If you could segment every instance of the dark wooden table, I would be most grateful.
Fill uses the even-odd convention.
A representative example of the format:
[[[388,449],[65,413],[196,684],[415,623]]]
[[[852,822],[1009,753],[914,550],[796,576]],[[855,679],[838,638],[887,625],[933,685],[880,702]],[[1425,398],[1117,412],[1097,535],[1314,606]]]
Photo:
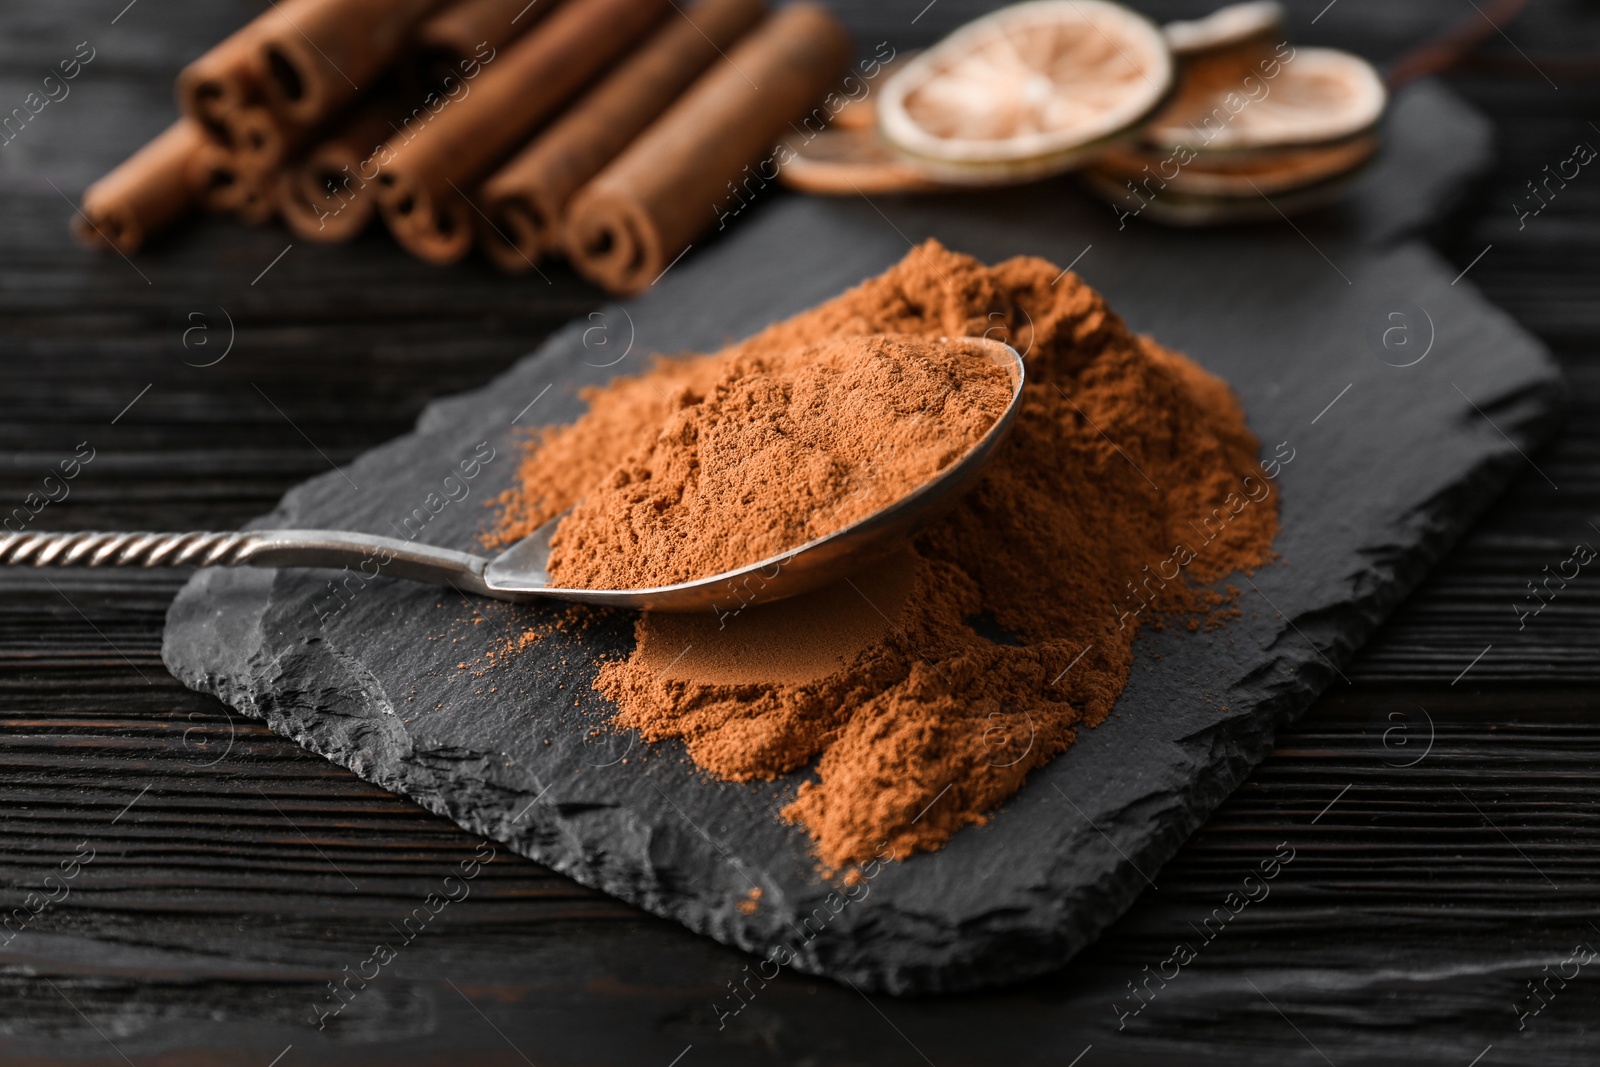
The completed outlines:
[[[1600,946],[1600,646],[1600,577],[1591,565],[1519,628],[1526,589],[1600,534],[1600,169],[1587,168],[1538,215],[1519,223],[1512,204],[1581,140],[1600,147],[1600,13],[1576,0],[1539,0],[1451,82],[1494,117],[1501,139],[1497,170],[1434,238],[1474,284],[1552,346],[1573,386],[1570,424],[1347,672],[1352,683],[1329,692],[1098,944],[1054,977],[980,995],[902,1002],[785,974],[723,1028],[711,1006],[748,959],[502,853],[322,1031],[315,1024],[332,982],[355,970],[479,843],[451,825],[367,784],[171,680],[158,659],[163,615],[182,573],[0,572],[0,905],[15,916],[0,934],[0,1064],[734,1064],[1482,1064],[1588,1064],[1600,1059],[1600,961],[1575,945]],[[85,40],[95,55],[65,99],[47,105],[0,154],[0,513],[64,487],[44,477],[77,452],[94,457],[29,523],[32,528],[228,528],[270,508],[286,488],[404,430],[427,399],[481,383],[601,297],[559,266],[545,280],[504,280],[479,261],[441,271],[410,262],[378,234],[343,249],[292,243],[284,231],[197,221],[133,261],[81,252],[66,239],[69,198],[170,120],[175,70],[260,7],[241,0],[60,0],[0,10],[0,110],[8,111]],[[1292,5],[1297,40],[1342,45],[1384,62],[1473,10],[1472,0],[1320,0]],[[1118,1004],[1281,842],[1297,857],[1270,888],[1119,1031]],[[842,6],[864,42],[923,43],[980,10],[971,0],[854,3]],[[1197,12],[1205,3],[1148,5],[1158,18]]]

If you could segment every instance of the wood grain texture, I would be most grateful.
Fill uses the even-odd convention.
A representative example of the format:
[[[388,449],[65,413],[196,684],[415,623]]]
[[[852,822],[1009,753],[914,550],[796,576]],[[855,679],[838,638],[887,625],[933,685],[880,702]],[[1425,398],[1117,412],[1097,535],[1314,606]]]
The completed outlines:
[[[1461,75],[1454,83],[1496,118],[1503,152],[1498,170],[1436,237],[1460,268],[1492,245],[1465,277],[1554,347],[1573,386],[1569,428],[1373,642],[1350,671],[1165,869],[1135,909],[1062,975],[989,994],[921,1001],[867,1000],[849,989],[782,975],[718,1025],[749,960],[510,856],[498,856],[408,944],[399,927],[479,845],[456,828],[370,786],[170,680],[158,659],[162,618],[182,574],[0,572],[0,911],[59,884],[68,890],[0,948],[0,1061],[8,1064],[395,1063],[920,1064],[1292,1063],[1586,1064],[1596,1059],[1600,989],[1587,968],[1518,1025],[1528,986],[1585,939],[1600,946],[1600,725],[1600,576],[1586,570],[1520,630],[1513,605],[1600,523],[1600,174],[1586,172],[1521,228],[1510,204],[1578,139],[1599,144],[1600,93],[1592,82],[1548,86],[1531,65],[1521,77]],[[84,38],[99,50],[68,99],[48,106],[0,158],[0,513],[10,513],[84,440],[96,450],[66,499],[39,512],[37,529],[230,527],[270,508],[287,487],[405,429],[428,398],[479,384],[600,297],[562,268],[508,281],[477,261],[445,272],[410,263],[378,235],[341,249],[296,246],[253,283],[290,240],[282,231],[196,221],[131,265],[79,251],[65,237],[69,197],[169,120],[171,73],[260,5],[139,4],[124,12],[78,0],[0,11],[0,92],[11,107]],[[1296,38],[1389,57],[1467,10],[1453,3],[1342,0],[1315,23],[1322,0],[1292,6]],[[989,5],[960,0],[875,5],[838,4],[864,40],[925,41]],[[1536,3],[1508,34],[1534,61],[1596,41],[1596,13],[1574,2]],[[1296,858],[1209,943],[1195,930],[1283,842]],[[380,940],[400,946],[393,962],[320,1032],[330,982],[361,966]],[[1134,1015],[1131,989],[1187,939],[1199,952]],[[220,345],[224,308],[238,331],[228,358],[181,339],[200,320]],[[83,844],[95,857],[64,883],[59,872]],[[1167,18],[1206,7],[1169,1],[1146,9]]]

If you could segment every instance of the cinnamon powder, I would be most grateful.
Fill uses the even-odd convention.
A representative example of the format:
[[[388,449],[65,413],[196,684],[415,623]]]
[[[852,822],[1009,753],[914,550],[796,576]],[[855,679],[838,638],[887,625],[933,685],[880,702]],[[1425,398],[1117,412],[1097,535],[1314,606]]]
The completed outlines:
[[[670,361],[586,393],[591,410],[575,424],[545,429],[529,446],[515,488],[504,496],[498,540],[520,537],[604,485],[620,464],[658,436],[689,394],[706,395],[738,361],[773,359],[801,347],[864,335],[984,336],[1009,342],[1025,356],[1029,378],[1016,426],[988,473],[952,513],[917,532],[899,562],[791,601],[748,607],[732,617],[639,615],[633,654],[601,668],[594,687],[617,704],[616,724],[656,741],[680,737],[697,766],[723,779],[762,779],[809,767],[811,771],[782,815],[806,829],[822,862],[836,868],[892,848],[897,856],[937,848],[964,826],[981,825],[1033,770],[1071,746],[1078,728],[1104,722],[1129,677],[1139,627],[1177,617],[1192,628],[1226,617],[1232,603],[1217,581],[1265,562],[1277,527],[1276,466],[1257,463],[1258,444],[1228,386],[1149,338],[1136,336],[1081,279],[1037,258],[1016,258],[991,268],[929,240],[881,276],[714,355]]]
[[[561,523],[552,538],[549,571],[553,585],[577,588],[644,588],[699,579],[760,562],[843,528],[892,504],[962,457],[998,419],[1010,401],[1011,387],[1004,369],[983,355],[912,336],[872,335],[836,338],[787,350],[740,354],[719,363],[720,375],[704,393],[681,386],[668,398],[674,408],[654,438],[623,460]]]

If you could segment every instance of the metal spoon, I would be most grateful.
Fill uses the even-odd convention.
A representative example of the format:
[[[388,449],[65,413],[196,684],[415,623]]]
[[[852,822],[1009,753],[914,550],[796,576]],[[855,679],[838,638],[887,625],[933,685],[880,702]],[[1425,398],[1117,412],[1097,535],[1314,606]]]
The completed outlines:
[[[454,588],[500,600],[523,602],[548,598],[615,607],[672,612],[727,609],[798,595],[830,583],[889,553],[910,529],[949,508],[976,480],[1012,426],[1020,404],[1025,373],[1021,356],[1007,344],[979,338],[942,339],[945,343],[964,346],[1005,366],[1013,393],[1002,415],[964,456],[894,503],[848,526],[786,552],[732,571],[671,586],[615,590],[552,587],[547,572],[551,538],[565,512],[493,558],[382,536],[331,530],[275,530],[186,533],[86,532],[0,534],[0,564],[44,566],[90,566],[191,567],[232,566],[355,569],[377,565],[376,574]]]

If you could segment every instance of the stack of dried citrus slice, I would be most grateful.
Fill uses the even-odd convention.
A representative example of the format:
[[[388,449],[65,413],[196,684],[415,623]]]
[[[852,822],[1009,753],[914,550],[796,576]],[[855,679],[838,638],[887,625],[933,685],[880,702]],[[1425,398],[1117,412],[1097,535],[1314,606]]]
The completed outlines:
[[[1109,0],[1031,0],[1001,9],[966,25],[942,42],[896,66],[876,90],[876,129],[854,129],[790,141],[793,156],[783,167],[789,183],[816,193],[1017,183],[1081,166],[1107,145],[1134,134],[1170,94],[1174,63],[1161,31],[1145,18]]]
[[[1294,48],[1284,39],[1282,8],[1272,1],[1234,4],[1197,21],[1171,23],[1163,29],[1109,0],[1028,0],[977,19],[930,49],[899,62],[868,99],[850,106],[832,129],[791,140],[783,180],[805,191],[828,194],[895,192],[1010,184],[1075,169],[1120,212],[1175,224],[1200,224],[1270,216],[1316,206],[1338,196],[1377,150],[1375,128],[1386,102],[1385,89],[1372,67],[1356,56],[1328,49]]]
[[[1284,40],[1281,7],[1273,1],[1233,5],[1199,21],[1169,24],[1164,32],[1179,65],[1178,89],[1133,142],[1103,152],[1083,174],[1088,185],[1124,213],[1173,224],[1195,225],[1273,217],[1326,204],[1342,195],[1379,146],[1375,129],[1386,102],[1386,90],[1372,66],[1358,57],[1337,50],[1291,46]]]

